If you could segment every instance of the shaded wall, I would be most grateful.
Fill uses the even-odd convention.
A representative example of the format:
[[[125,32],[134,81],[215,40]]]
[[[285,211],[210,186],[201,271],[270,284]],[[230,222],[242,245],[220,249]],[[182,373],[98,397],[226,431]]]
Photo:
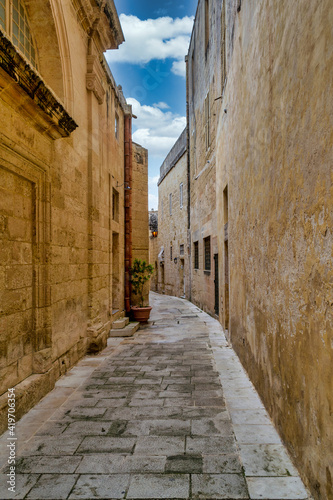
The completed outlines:
[[[132,145],[133,152],[132,165],[133,169],[132,172],[132,264],[135,259],[144,260],[148,265],[149,259],[148,210],[148,151],[144,148],[134,142]],[[144,293],[145,303],[149,303],[149,281],[144,286]],[[139,302],[139,297],[132,294],[132,304],[136,306]]]
[[[221,112],[217,137],[217,206],[219,234],[219,254],[225,263],[225,223],[228,222],[230,305],[230,334],[233,345],[242,360],[301,472],[317,499],[332,499],[332,461],[333,439],[332,423],[333,389],[332,365],[333,275],[332,232],[333,222],[332,125],[333,39],[332,35],[333,5],[329,0],[308,2],[301,0],[291,3],[276,0],[264,1],[245,0],[237,14],[232,2],[227,4],[227,24],[232,32],[228,34],[228,79],[222,106],[228,113]],[[220,290],[225,289],[226,266],[220,272]],[[228,216],[224,200],[228,187]],[[220,317],[222,324],[227,322],[223,310]]]

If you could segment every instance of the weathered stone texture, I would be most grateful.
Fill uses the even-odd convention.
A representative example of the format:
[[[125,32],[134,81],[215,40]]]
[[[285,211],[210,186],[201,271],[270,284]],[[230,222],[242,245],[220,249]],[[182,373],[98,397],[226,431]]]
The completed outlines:
[[[189,278],[190,278],[189,267],[188,226],[187,165],[186,128],[170,152],[160,169],[159,192],[159,212],[160,220],[158,238],[158,292],[180,297],[184,296],[189,297],[190,293]],[[182,183],[182,205],[181,200],[180,187]],[[170,194],[171,196],[171,213],[170,210]]]
[[[136,259],[143,260],[149,264],[149,247],[148,220],[148,192],[147,188],[148,182],[148,151],[144,148],[134,142],[132,145],[132,162],[133,167],[132,178],[132,263]],[[144,293],[145,303],[149,304],[149,281],[144,285]],[[132,294],[132,303],[135,305],[139,303],[139,297]]]
[[[215,146],[216,132],[218,121],[218,113],[221,106],[222,83],[221,58],[221,9],[222,3],[214,0],[207,3],[202,0],[199,1],[188,56],[187,70],[188,80],[188,114],[190,169],[190,224],[191,266],[192,270],[191,279],[191,300],[203,309],[211,314],[215,314],[214,261],[214,256],[217,252],[216,188],[216,169]],[[210,253],[211,265],[210,270],[205,270],[204,259],[204,238],[210,237]],[[199,267],[194,270],[194,243],[198,243],[199,253]],[[208,20],[209,40],[206,45],[205,7],[209,4]]]
[[[124,116],[131,112],[103,57],[104,50],[118,47],[123,38],[115,7],[111,0],[99,6],[99,2],[53,2],[33,1],[27,0],[24,4],[39,57],[37,73],[16,50],[6,35],[1,34],[0,47],[0,327],[0,395],[15,385],[18,395],[16,412],[19,417],[53,387],[55,380],[82,357],[89,349],[95,351],[105,346],[112,317],[124,309],[124,188],[124,143]],[[142,201],[147,189],[147,178],[141,178],[141,198],[137,200],[137,209],[147,216],[147,205]]]
[[[150,290],[157,292],[159,289],[159,265],[160,267],[158,256],[160,249],[160,240],[158,236],[158,211],[151,210],[149,213],[149,232],[148,230],[149,238],[149,262],[154,268],[154,273],[150,281]],[[157,232],[157,236],[153,236],[153,231]]]
[[[332,413],[333,400],[332,371],[333,320],[332,269],[333,186],[332,165],[332,90],[333,72],[332,37],[333,5],[329,0],[306,2],[302,0],[291,3],[274,0],[263,2],[243,1],[238,14],[227,1],[227,26],[234,27],[228,35],[228,77],[222,108],[217,137],[217,205],[219,236],[219,254],[225,262],[223,190],[228,186],[229,207],[228,214],[230,283],[230,332],[232,343],[253,380],[304,478],[310,486],[316,499],[332,499],[332,454],[333,446]],[[225,269],[220,269],[220,290],[225,286]],[[221,313],[221,322],[225,324],[226,302]]]

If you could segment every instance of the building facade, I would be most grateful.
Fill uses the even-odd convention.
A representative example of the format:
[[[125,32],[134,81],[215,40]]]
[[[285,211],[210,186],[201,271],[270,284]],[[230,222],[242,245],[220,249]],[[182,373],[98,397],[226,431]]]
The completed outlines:
[[[185,129],[163,163],[160,170],[160,178],[158,182],[159,192],[159,226],[158,241],[159,245],[158,262],[158,292],[170,295],[189,298],[190,294],[190,273],[188,231],[188,200],[187,185],[188,181],[187,140],[187,129]]]
[[[136,236],[132,234],[131,206],[136,187],[133,181],[133,157],[131,141],[131,111],[115,81],[103,55],[104,50],[117,48],[124,40],[113,0],[101,1],[20,0],[16,2],[2,2],[0,13],[0,323],[1,348],[0,369],[1,388],[0,407],[5,410],[7,388],[16,387],[17,419],[52,388],[56,380],[88,351],[96,351],[105,346],[111,322],[130,305],[129,268],[132,249]],[[143,154],[142,170],[147,169],[147,156]],[[1,418],[5,419],[7,412],[1,411]],[[2,430],[7,423],[1,419]]]
[[[219,260],[217,237],[216,185],[216,171],[217,167],[215,151],[215,146],[217,129],[224,75],[224,63],[221,51],[221,40],[225,33],[221,31],[222,17],[222,2],[211,0],[199,0],[187,60],[187,112],[188,134],[189,174],[189,243],[191,254],[190,297],[192,301],[202,309],[213,315],[219,315],[219,297],[218,282]]]
[[[159,291],[159,285],[158,281],[159,277],[159,260],[158,256],[160,249],[159,251],[158,226],[158,211],[152,210],[149,213],[149,232],[148,230],[149,238],[149,262],[154,268],[154,273],[150,280],[150,290],[157,292]]]
[[[307,2],[300,0],[291,4],[277,0],[263,2],[245,1],[224,1],[226,25],[226,45],[224,50],[226,61],[226,78],[216,140],[218,249],[221,263],[220,276],[221,303],[220,320],[229,333],[233,345],[254,383],[303,477],[317,500],[333,498],[333,432],[332,419],[333,397],[333,308],[333,256],[332,252],[333,202],[332,152],[333,72],[332,34],[333,4],[328,0]]]
[[[333,258],[332,249],[333,205],[332,148],[333,77],[332,32],[333,4],[328,0],[311,2],[311,6],[303,0],[289,4],[275,0],[268,2],[249,0],[199,0],[187,61],[187,114],[188,134],[187,201],[189,210],[176,225],[169,211],[169,196],[175,197],[179,187],[179,176],[187,169],[174,165],[163,178],[163,165],[159,187],[159,245],[164,252],[164,274],[159,276],[160,291],[178,296],[179,280],[172,261],[186,224],[188,228],[189,282],[187,297],[204,310],[218,317],[271,415],[301,474],[317,500],[333,498],[333,470],[332,466],[333,434],[332,418],[333,398],[333,319],[332,302]]]

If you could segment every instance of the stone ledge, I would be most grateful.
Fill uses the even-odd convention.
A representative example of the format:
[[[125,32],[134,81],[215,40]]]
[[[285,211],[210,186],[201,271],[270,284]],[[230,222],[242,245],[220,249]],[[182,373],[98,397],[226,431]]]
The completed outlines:
[[[66,111],[63,106],[53,94],[37,73],[20,54],[12,43],[0,29],[0,94],[3,99],[11,105],[19,106],[21,112],[27,118],[34,122],[41,131],[46,133],[54,139],[64,137],[68,137],[78,126]]]

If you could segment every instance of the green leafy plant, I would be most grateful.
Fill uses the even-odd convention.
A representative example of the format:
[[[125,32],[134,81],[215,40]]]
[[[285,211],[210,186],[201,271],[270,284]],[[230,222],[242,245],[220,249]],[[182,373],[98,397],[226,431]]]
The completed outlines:
[[[133,293],[140,296],[140,307],[144,307],[144,303],[143,290],[145,283],[149,280],[153,273],[154,269],[152,265],[148,264],[144,261],[138,260],[140,259],[135,259],[133,265],[129,271],[131,276],[130,281],[131,279]]]

